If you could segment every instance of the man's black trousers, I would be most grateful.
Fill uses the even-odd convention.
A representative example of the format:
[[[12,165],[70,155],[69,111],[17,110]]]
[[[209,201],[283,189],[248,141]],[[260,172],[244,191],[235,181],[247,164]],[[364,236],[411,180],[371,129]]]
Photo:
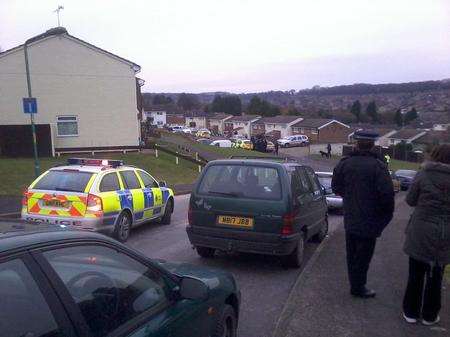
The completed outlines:
[[[435,265],[433,268],[428,264],[409,257],[409,272],[408,283],[403,302],[403,309],[406,316],[417,319],[421,317],[425,320],[430,322],[434,321],[437,317],[441,307],[441,291],[443,275],[443,267]]]
[[[346,232],[346,242],[347,258],[348,272],[351,289],[352,292],[359,292],[363,290],[367,281],[367,274],[374,251],[376,243],[376,238],[365,238]]]

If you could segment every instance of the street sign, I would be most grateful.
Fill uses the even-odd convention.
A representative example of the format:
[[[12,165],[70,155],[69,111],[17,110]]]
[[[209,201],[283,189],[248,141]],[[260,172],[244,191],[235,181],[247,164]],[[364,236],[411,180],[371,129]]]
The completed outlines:
[[[23,98],[23,109],[24,113],[29,114],[36,114],[37,112],[37,102],[36,98]]]

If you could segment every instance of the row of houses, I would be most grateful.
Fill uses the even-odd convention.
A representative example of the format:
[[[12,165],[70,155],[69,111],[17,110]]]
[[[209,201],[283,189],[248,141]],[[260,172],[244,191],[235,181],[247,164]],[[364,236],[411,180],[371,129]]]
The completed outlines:
[[[245,114],[238,116],[234,116],[223,113],[216,113],[210,114],[202,112],[191,112],[183,114],[173,113],[172,114],[160,109],[156,110],[146,110],[143,115],[154,125],[160,127],[167,126],[182,125],[198,129],[203,128],[207,128],[214,133],[222,135],[237,135],[249,138],[256,135],[264,134],[269,137],[275,139],[300,134],[308,136],[311,142],[327,142],[336,143],[347,142],[349,134],[353,131],[350,126],[334,119],[314,119],[297,116],[280,115],[272,117],[262,117],[258,115]]]

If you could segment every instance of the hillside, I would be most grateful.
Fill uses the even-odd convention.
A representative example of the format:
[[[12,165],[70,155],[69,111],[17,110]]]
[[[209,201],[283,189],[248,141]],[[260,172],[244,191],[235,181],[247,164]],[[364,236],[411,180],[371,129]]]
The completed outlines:
[[[415,107],[419,113],[421,120],[439,123],[450,122],[450,78],[446,80],[387,84],[358,84],[329,87],[322,87],[316,86],[310,89],[282,91],[271,91],[267,92],[238,94],[244,106],[248,104],[251,98],[255,95],[283,108],[295,106],[302,114],[312,117],[339,117],[350,122],[353,117],[347,113],[355,100],[360,100],[364,108],[371,101],[375,101],[381,115],[385,115],[384,119],[389,120],[397,109],[408,109]],[[212,93],[195,94],[200,104],[205,105],[211,103],[216,94],[223,95],[228,93]],[[163,93],[172,98],[175,103],[177,101],[178,93]],[[143,97],[149,104],[154,93],[146,93]]]

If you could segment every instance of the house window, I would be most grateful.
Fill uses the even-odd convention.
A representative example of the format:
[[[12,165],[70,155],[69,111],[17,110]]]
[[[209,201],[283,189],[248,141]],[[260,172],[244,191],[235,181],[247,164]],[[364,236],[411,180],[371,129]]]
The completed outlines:
[[[78,136],[78,120],[76,116],[57,116],[57,136],[61,137],[72,136]]]

